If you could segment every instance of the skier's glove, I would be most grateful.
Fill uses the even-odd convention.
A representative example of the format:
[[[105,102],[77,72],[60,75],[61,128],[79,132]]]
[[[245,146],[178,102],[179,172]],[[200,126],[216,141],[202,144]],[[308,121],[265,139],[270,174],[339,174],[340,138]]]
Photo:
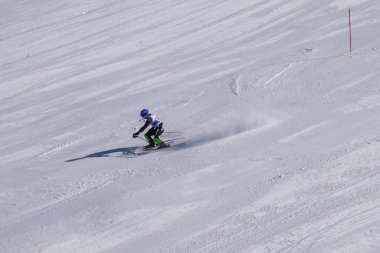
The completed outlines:
[[[137,138],[139,134],[140,133],[133,133],[133,138]]]

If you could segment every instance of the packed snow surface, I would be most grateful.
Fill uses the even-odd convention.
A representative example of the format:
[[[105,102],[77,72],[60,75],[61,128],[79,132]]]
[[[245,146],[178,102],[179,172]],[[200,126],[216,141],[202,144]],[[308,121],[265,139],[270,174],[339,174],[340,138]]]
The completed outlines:
[[[164,0],[156,1],[108,0],[60,0],[0,0],[0,253],[58,253],[217,252],[265,253],[380,252],[380,0],[211,0]],[[162,135],[163,139],[186,138],[186,143],[132,158],[122,153],[146,144],[131,134],[144,124],[138,120],[142,107],[158,114],[167,132]],[[353,52],[349,53],[348,8],[352,11]]]

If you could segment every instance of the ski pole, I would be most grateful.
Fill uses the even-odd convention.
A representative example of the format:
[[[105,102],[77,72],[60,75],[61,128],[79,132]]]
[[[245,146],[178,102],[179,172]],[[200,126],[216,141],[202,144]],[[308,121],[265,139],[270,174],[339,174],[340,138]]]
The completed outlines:
[[[139,136],[136,136],[139,138],[147,142],[149,142],[147,140]]]

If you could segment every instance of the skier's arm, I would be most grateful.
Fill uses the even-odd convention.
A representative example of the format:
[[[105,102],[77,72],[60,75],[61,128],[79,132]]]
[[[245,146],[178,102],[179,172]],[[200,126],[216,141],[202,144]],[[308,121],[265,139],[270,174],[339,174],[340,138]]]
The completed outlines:
[[[146,120],[145,124],[141,127],[139,131],[133,134],[134,139],[135,138],[148,127],[151,122],[152,121],[150,117]]]
[[[150,123],[149,121],[150,117],[145,123],[136,134],[138,135],[142,132],[148,127]]]

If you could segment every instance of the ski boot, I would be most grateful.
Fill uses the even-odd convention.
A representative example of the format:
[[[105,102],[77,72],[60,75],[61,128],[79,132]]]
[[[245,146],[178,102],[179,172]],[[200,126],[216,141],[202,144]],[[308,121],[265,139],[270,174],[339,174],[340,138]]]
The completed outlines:
[[[148,145],[145,146],[145,148],[154,148],[156,145],[154,141],[150,141]]]
[[[168,145],[159,138],[157,137],[153,139],[155,143],[158,147],[159,148],[164,148],[170,146]]]

